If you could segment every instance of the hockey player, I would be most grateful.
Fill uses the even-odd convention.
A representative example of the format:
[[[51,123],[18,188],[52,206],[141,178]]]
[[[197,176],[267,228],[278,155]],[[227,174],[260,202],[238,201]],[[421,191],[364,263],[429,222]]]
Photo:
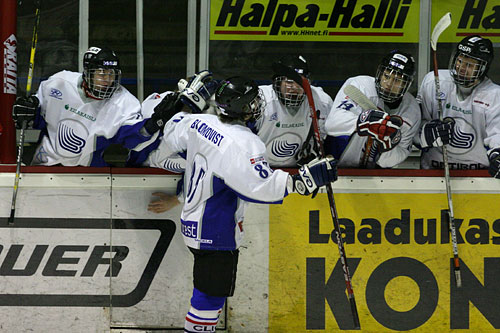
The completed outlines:
[[[202,70],[186,80],[182,79],[178,81],[178,89],[175,91],[168,91],[161,93],[153,93],[144,100],[142,104],[142,110],[143,116],[147,118],[154,114],[156,108],[160,107],[167,110],[172,110],[169,112],[179,118],[190,113],[207,113],[216,114],[214,103],[214,93],[217,86],[217,81],[213,79],[212,73],[207,70]],[[176,154],[172,156],[165,156],[161,154],[151,154],[158,146],[161,140],[162,132],[159,138],[153,143],[145,147],[139,146],[130,152],[127,166],[137,167],[142,166],[146,166],[158,168],[177,173],[184,173],[186,163],[184,154]],[[151,193],[155,198],[148,206],[148,210],[157,213],[162,213],[178,205],[182,199],[182,186],[179,186],[176,195],[159,192]],[[171,127],[174,123],[169,123]]]
[[[267,148],[267,155],[270,165],[274,167],[296,167],[298,160],[300,165],[314,158],[312,121],[310,114],[309,103],[302,87],[292,80],[286,77],[285,73],[280,73],[275,69],[272,85],[263,85],[259,87],[263,92],[265,107],[262,117],[256,122],[253,129],[265,144]],[[326,132],[324,128],[324,122],[332,107],[333,102],[330,96],[324,92],[322,88],[311,86],[312,95],[319,114],[318,123],[322,137],[326,139]],[[309,79],[310,73],[308,64],[302,56],[285,56],[278,62],[294,70],[302,76]]]
[[[315,160],[301,168],[299,174],[293,176],[281,170],[272,170],[266,159],[266,148],[263,142],[245,125],[261,117],[261,97],[258,86],[251,80],[241,77],[232,77],[221,82],[216,90],[216,101],[220,109],[220,115],[200,114],[188,114],[170,119],[174,126],[166,125],[160,147],[152,153],[167,156],[177,152],[186,152],[185,193],[185,200],[181,216],[181,231],[186,244],[194,256],[194,267],[193,271],[194,285],[190,308],[187,314],[184,328],[185,332],[214,332],[221,311],[226,298],[233,295],[238,261],[238,250],[243,234],[243,220],[245,208],[248,202],[267,203],[280,203],[287,194],[294,191],[307,195],[325,184],[336,180],[336,162],[331,158]]]
[[[449,70],[439,70],[439,81],[443,99],[443,121],[439,117],[436,97],[434,73],[429,73],[424,77],[417,97],[422,110],[422,126],[419,134],[416,138],[422,149],[421,166],[425,169],[443,168],[442,145],[447,144],[448,160],[450,169],[482,169],[489,168],[489,172],[493,177],[500,178],[499,168],[500,164],[500,111],[498,107],[500,103],[500,87],[492,82],[486,75],[493,60],[493,47],[491,41],[478,35],[466,37],[458,43],[455,50],[450,59]]]
[[[95,166],[106,166],[103,156],[104,150],[111,144],[120,144],[129,149],[134,148],[139,144],[154,140],[163,122],[161,112],[157,112],[151,119],[145,120],[142,116],[139,101],[120,84],[121,72],[119,59],[113,51],[107,48],[91,47],[85,53],[83,59],[84,73],[64,71],[55,74],[40,84],[37,94],[27,98],[21,97],[17,99],[13,109],[13,115],[17,128],[21,127],[23,121],[34,122],[34,128],[41,130],[39,141],[32,163],[34,165]]]
[[[202,70],[186,80],[184,79],[179,80],[177,90],[160,93],[153,93],[146,98],[142,103],[141,107],[143,116],[147,118],[151,117],[157,108],[161,108],[168,111],[173,115],[179,113],[182,115],[190,113],[210,113],[215,114],[214,103],[213,99],[217,81],[213,79],[212,73],[207,70]],[[165,169],[165,170],[178,173],[184,172],[185,166],[185,161],[183,157],[173,156],[160,161],[151,159],[150,153],[158,147],[161,137],[153,143],[145,147],[141,145],[130,151],[127,166],[133,167],[148,166]]]
[[[420,124],[420,112],[417,101],[408,91],[412,83],[415,72],[415,63],[413,57],[409,54],[398,50],[394,50],[384,56],[378,67],[375,77],[367,76],[358,76],[347,79],[336,96],[333,109],[326,121],[326,128],[328,135],[335,137],[334,144],[336,151],[333,155],[339,159],[338,167],[355,168],[373,168],[377,167],[388,168],[394,167],[405,160],[411,151],[413,138],[417,131]],[[371,110],[364,110],[343,91],[347,85],[352,85],[360,90],[379,109]]]

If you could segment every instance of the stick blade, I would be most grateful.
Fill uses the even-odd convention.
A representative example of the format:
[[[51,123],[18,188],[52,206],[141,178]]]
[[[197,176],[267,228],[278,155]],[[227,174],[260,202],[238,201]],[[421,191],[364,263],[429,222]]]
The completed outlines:
[[[444,30],[446,30],[451,23],[451,14],[452,13],[448,12],[439,20],[435,26],[431,35],[431,47],[435,52],[437,49],[437,42],[439,38],[439,37]]]
[[[352,85],[348,85],[344,87],[344,91],[350,99],[360,106],[363,110],[376,109],[378,109],[376,105],[365,95],[356,87]]]

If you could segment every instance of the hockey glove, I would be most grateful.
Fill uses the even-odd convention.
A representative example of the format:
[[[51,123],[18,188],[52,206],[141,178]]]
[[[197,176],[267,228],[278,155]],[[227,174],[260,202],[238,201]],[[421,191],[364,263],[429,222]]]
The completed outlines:
[[[326,158],[320,159],[316,159],[312,161],[300,168],[298,174],[292,175],[289,179],[289,184],[288,188],[292,191],[295,191],[302,195],[308,195],[320,187],[337,180],[337,169],[336,162],[332,156],[327,156]]]
[[[445,117],[442,121],[438,119],[434,119],[430,121],[423,125],[420,135],[421,147],[423,148],[436,147],[440,147],[451,142],[455,123],[454,119],[450,117]]]
[[[27,98],[25,97],[18,97],[15,102],[13,106],[12,114],[15,125],[17,129],[33,127],[32,126],[35,118],[36,110],[39,106],[39,100],[36,96],[32,95]]]
[[[174,115],[182,110],[183,104],[179,100],[179,93],[173,93],[165,96],[159,104],[154,108],[154,112],[149,120],[148,119],[144,125],[144,127],[149,134],[151,135],[160,130],[165,126],[166,122],[171,119]]]
[[[403,121],[401,117],[395,115],[391,116],[386,112],[379,110],[364,110],[359,116],[357,122],[357,133],[361,136],[371,136],[377,141],[382,152],[384,152],[393,149],[401,140],[401,134],[400,129],[403,123]]]
[[[317,156],[310,142],[304,142],[303,146],[302,147],[296,155],[296,159],[297,161],[296,163],[298,167],[301,167],[305,165],[313,160],[317,158]]]
[[[182,102],[191,108],[193,113],[201,113],[204,109],[210,97],[214,94],[218,84],[216,80],[213,80],[212,73],[206,70],[199,72],[189,79],[188,83],[185,87],[180,93],[180,98]]]
[[[489,170],[488,170],[490,175],[495,178],[500,179],[500,148],[495,148],[489,155],[489,162],[490,160]]]

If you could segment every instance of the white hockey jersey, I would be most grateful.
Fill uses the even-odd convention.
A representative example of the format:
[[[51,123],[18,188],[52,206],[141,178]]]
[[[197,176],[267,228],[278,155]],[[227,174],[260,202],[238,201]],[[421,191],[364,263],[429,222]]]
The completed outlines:
[[[179,173],[184,173],[186,162],[184,157],[176,153],[171,156],[165,156],[157,152],[152,154],[158,147],[161,141],[161,135],[153,142],[149,142],[139,145],[130,151],[127,166],[137,167],[144,166],[159,168],[172,172]],[[154,108],[168,95],[173,94],[172,90],[161,93],[154,93],[150,95],[143,101],[141,105],[143,117],[146,119],[150,119],[154,112]],[[175,126],[174,122],[168,122],[165,126]],[[177,116],[177,118],[188,113],[184,112],[180,112]]]
[[[443,109],[443,117],[452,117],[456,120],[452,141],[447,145],[448,159],[450,169],[479,169],[488,168],[489,164],[487,153],[490,149],[500,148],[500,87],[492,82],[489,78],[485,78],[472,92],[465,100],[461,101],[457,95],[457,88],[448,70],[439,70],[440,91],[444,94]],[[435,90],[434,73],[430,72],[423,79],[417,98],[422,107],[422,124],[432,119],[439,119]],[[425,149],[422,153],[421,167],[425,169],[444,168],[441,147]],[[419,137],[415,138],[419,141]]]
[[[267,157],[271,166],[276,167],[296,167],[296,157],[308,135],[312,121],[310,114],[309,104],[306,98],[294,115],[289,112],[285,106],[281,104],[271,85],[259,86],[263,93],[266,104],[262,117],[257,121],[256,126],[257,134],[265,144],[267,148]],[[325,125],[325,120],[328,116],[333,104],[332,98],[321,89],[323,88],[311,86],[312,94],[316,108],[320,113],[318,120],[318,124],[322,138],[326,137]]]
[[[34,128],[41,129],[41,141],[35,152],[32,164],[38,165],[91,166],[107,166],[102,155],[105,149],[111,144],[119,144],[131,149],[140,143],[150,140],[151,136],[144,136],[140,134],[140,129],[144,126],[139,101],[123,87],[119,88],[110,99],[102,100],[95,100],[85,97],[81,88],[82,74],[67,71],[57,73],[41,83],[36,95],[40,101],[39,113],[36,118]]]
[[[246,127],[242,125],[222,123],[217,116],[205,114],[187,114],[170,120],[175,126],[167,124],[160,146],[154,153],[163,155],[155,157],[161,160],[165,156],[170,156],[174,153],[187,152],[186,157],[187,162],[184,180],[184,204],[181,216],[181,231],[187,246],[198,249],[231,250],[238,248],[243,235],[242,223],[247,202],[272,203],[281,203],[286,192],[288,173],[281,170],[272,170],[267,163],[265,156],[266,147],[261,140]]]
[[[375,78],[368,76],[356,76],[346,80],[334,99],[334,105],[326,121],[326,130],[329,135],[338,138],[340,151],[343,149],[338,165],[339,167],[350,168],[355,168],[359,167],[365,151],[365,147],[368,137],[364,136],[362,137],[357,134],[356,129],[357,120],[363,109],[354,102],[345,94],[344,89],[347,85],[352,85],[356,87],[378,107],[391,115],[397,115],[403,118],[404,122],[401,128],[401,141],[392,149],[386,152],[379,154],[377,159],[368,164],[368,167],[374,167],[375,163],[382,168],[390,168],[395,166],[404,161],[408,156],[411,151],[413,138],[418,131],[421,120],[420,110],[418,104],[413,96],[408,92],[404,95],[400,104],[396,109],[390,109],[378,96],[375,85]]]

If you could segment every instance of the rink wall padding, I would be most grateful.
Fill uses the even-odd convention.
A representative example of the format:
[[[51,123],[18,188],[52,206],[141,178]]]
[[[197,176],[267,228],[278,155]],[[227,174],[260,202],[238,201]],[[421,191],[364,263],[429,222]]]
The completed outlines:
[[[7,225],[15,176],[11,167],[0,167],[0,297],[0,314],[4,331],[61,331],[86,332],[119,331],[125,329],[173,329],[182,328],[192,289],[192,257],[183,242],[179,229],[180,205],[163,214],[148,213],[147,206],[156,190],[174,194],[179,175],[153,169],[23,167],[18,195],[14,226]],[[395,170],[340,170],[334,191],[362,327],[366,331],[436,331],[465,330],[486,332],[500,329],[500,293],[500,207],[499,203],[500,181],[488,177],[484,171],[452,173],[452,187],[462,269],[463,289],[455,288],[451,262],[452,248],[442,214],[447,205],[443,180],[439,171]],[[219,326],[233,332],[328,332],[352,329],[352,321],[336,244],[332,238],[333,225],[325,192],[313,199],[291,193],[281,205],[250,204],[245,219],[245,241],[241,249],[235,295],[229,299]]]

